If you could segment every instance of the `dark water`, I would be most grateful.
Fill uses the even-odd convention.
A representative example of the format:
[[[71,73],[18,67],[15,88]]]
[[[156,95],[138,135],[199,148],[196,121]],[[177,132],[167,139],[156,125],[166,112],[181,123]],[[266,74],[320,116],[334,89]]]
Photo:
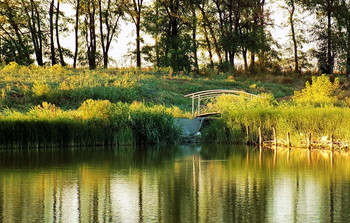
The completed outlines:
[[[89,149],[74,149],[38,151],[0,151],[0,222],[168,222],[279,222],[350,222],[350,157],[345,153],[333,153],[302,150],[294,151],[283,150],[276,153],[269,151],[260,152],[251,148],[234,146],[217,147],[213,146],[169,148],[165,147],[141,148],[121,148],[117,150],[110,150],[101,148]]]

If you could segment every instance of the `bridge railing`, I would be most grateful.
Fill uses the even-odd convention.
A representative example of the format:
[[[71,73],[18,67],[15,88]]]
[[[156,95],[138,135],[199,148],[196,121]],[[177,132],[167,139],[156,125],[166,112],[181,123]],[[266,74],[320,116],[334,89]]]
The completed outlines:
[[[241,97],[249,99],[253,99],[255,97],[262,97],[257,95],[242,91],[234,90],[217,89],[215,90],[209,90],[196,92],[189,94],[188,94],[183,97],[188,97],[192,99],[192,117],[199,116],[201,116],[201,111],[202,101],[208,99],[217,97],[224,94],[228,94],[232,96]],[[195,107],[197,107],[197,111],[196,109]],[[216,113],[218,112],[214,112],[212,113]]]

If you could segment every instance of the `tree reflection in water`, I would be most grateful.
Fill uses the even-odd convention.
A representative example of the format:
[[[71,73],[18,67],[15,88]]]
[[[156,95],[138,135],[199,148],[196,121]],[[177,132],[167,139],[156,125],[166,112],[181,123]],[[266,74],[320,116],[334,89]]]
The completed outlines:
[[[350,222],[350,184],[350,159],[348,153],[342,152],[298,150],[289,149],[273,151],[239,146],[207,146],[185,146],[174,148],[160,147],[138,148],[126,147],[117,149],[97,148],[35,151],[8,151],[4,150],[0,152],[0,222],[296,222]]]

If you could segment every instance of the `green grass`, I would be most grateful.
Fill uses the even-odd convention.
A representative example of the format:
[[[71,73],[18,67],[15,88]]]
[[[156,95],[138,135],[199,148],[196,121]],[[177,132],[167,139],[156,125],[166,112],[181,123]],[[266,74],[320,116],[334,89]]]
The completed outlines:
[[[147,106],[142,103],[125,104],[121,102],[114,104],[106,100],[90,100],[85,101],[77,110],[70,110],[64,111],[54,105],[44,102],[41,106],[37,106],[24,113],[7,110],[0,115],[0,147],[5,148],[29,148],[33,147],[40,148],[63,147],[69,146],[118,145],[141,144],[170,143],[175,143],[179,137],[179,131],[173,124],[173,116],[172,111],[162,106]]]
[[[146,69],[142,70],[132,69],[122,69],[94,70],[94,71],[79,69],[79,70],[63,68],[57,65],[53,67],[41,67],[35,66],[25,67],[14,64],[11,64],[4,67],[0,72],[0,106],[3,108],[7,107],[17,109],[24,112],[31,107],[40,104],[44,101],[54,104],[64,109],[75,109],[79,107],[82,102],[88,99],[103,100],[108,100],[114,103],[121,102],[131,103],[134,101],[138,101],[150,104],[160,104],[168,107],[177,106],[184,110],[190,110],[190,105],[191,101],[187,98],[183,98],[183,95],[198,91],[212,89],[233,89],[242,90],[257,94],[265,92],[273,94],[276,97],[282,97],[292,95],[295,88],[292,84],[278,84],[266,83],[259,81],[235,80],[230,76],[223,75],[211,78],[203,77],[194,78],[186,75],[170,76],[168,68],[162,69]]]
[[[174,142],[178,140],[179,132],[173,125],[172,119],[178,117],[190,117],[191,99],[182,96],[198,91],[214,89],[235,89],[263,95],[267,98],[250,101],[237,100],[224,96],[212,102],[209,108],[223,113],[222,119],[210,123],[203,130],[204,141],[241,143],[247,141],[246,130],[250,128],[250,141],[257,141],[257,129],[261,127],[267,140],[272,135],[272,127],[276,128],[280,139],[285,137],[288,131],[292,134],[292,144],[301,143],[309,132],[313,132],[313,137],[318,138],[332,134],[336,139],[343,140],[350,139],[350,110],[347,106],[350,100],[344,100],[337,96],[330,87],[323,89],[330,94],[324,94],[317,104],[313,103],[314,95],[327,82],[329,87],[329,78],[322,76],[317,86],[309,85],[299,96],[304,100],[302,105],[295,101],[278,103],[275,99],[293,95],[295,90],[301,90],[300,80],[297,84],[287,77],[270,75],[265,78],[235,77],[229,73],[211,77],[201,76],[196,78],[183,74],[174,76],[169,68],[151,69],[114,69],[100,70],[70,69],[59,66],[47,67],[30,66],[26,67],[11,63],[0,70],[0,143],[2,147],[18,147],[23,148],[36,147],[135,144]],[[333,104],[321,104],[328,101],[329,96],[337,102]],[[340,105],[344,107],[334,107]]]

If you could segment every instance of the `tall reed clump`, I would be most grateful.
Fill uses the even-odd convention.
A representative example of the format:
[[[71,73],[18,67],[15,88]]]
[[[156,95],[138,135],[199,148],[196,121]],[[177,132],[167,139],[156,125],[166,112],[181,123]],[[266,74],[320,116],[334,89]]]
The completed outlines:
[[[295,146],[300,146],[306,143],[308,135],[312,134],[312,140],[318,141],[323,140],[328,140],[332,134],[336,140],[345,141],[350,140],[350,108],[345,107],[340,98],[341,94],[337,80],[332,83],[327,76],[323,75],[319,77],[313,77],[313,83],[306,83],[306,88],[299,92],[295,92],[294,101],[278,105],[272,98],[267,96],[259,98],[248,99],[225,96],[221,96],[210,106],[222,112],[222,119],[224,134],[231,136],[230,141],[242,143],[248,142],[257,143],[260,129],[265,140],[271,140],[274,128],[277,133],[277,140],[282,143],[287,143],[287,134],[291,136],[289,143]],[[209,131],[211,126],[208,126]]]
[[[208,105],[208,110],[220,111],[222,114],[222,119],[214,121],[205,128],[203,132],[204,136],[204,141],[244,143],[246,140],[246,134],[248,131],[252,140],[257,137],[257,130],[263,123],[269,128],[272,124],[272,120],[270,119],[274,101],[273,96],[266,94],[264,94],[259,97],[249,98],[238,97],[230,95],[219,96],[213,103]],[[226,141],[222,141],[223,138]]]
[[[308,134],[311,133],[313,140],[329,139],[329,138],[332,133],[335,139],[345,141],[350,139],[350,130],[348,126],[350,125],[350,108],[339,108],[335,107],[319,108],[315,108],[311,107],[307,108],[303,108],[295,106],[288,107],[253,108],[245,110],[226,110],[223,116],[223,121],[232,134],[240,137],[233,140],[243,143],[246,141],[247,137],[253,142],[258,142],[258,132],[260,127],[264,140],[271,140],[274,127],[277,131],[277,139],[285,143],[287,142],[287,134],[289,133],[291,137],[291,143],[295,146],[300,146],[306,143]]]
[[[173,124],[173,117],[164,106],[147,106],[142,103],[125,104],[121,102],[114,104],[106,100],[95,100],[89,99],[82,103],[79,109],[64,111],[52,104],[44,102],[39,106],[35,106],[26,113],[22,113],[9,110],[4,111],[0,116],[0,145],[4,148],[26,148],[33,147],[40,148],[74,146],[109,145],[134,144],[155,143],[174,143],[178,139],[179,131]]]

